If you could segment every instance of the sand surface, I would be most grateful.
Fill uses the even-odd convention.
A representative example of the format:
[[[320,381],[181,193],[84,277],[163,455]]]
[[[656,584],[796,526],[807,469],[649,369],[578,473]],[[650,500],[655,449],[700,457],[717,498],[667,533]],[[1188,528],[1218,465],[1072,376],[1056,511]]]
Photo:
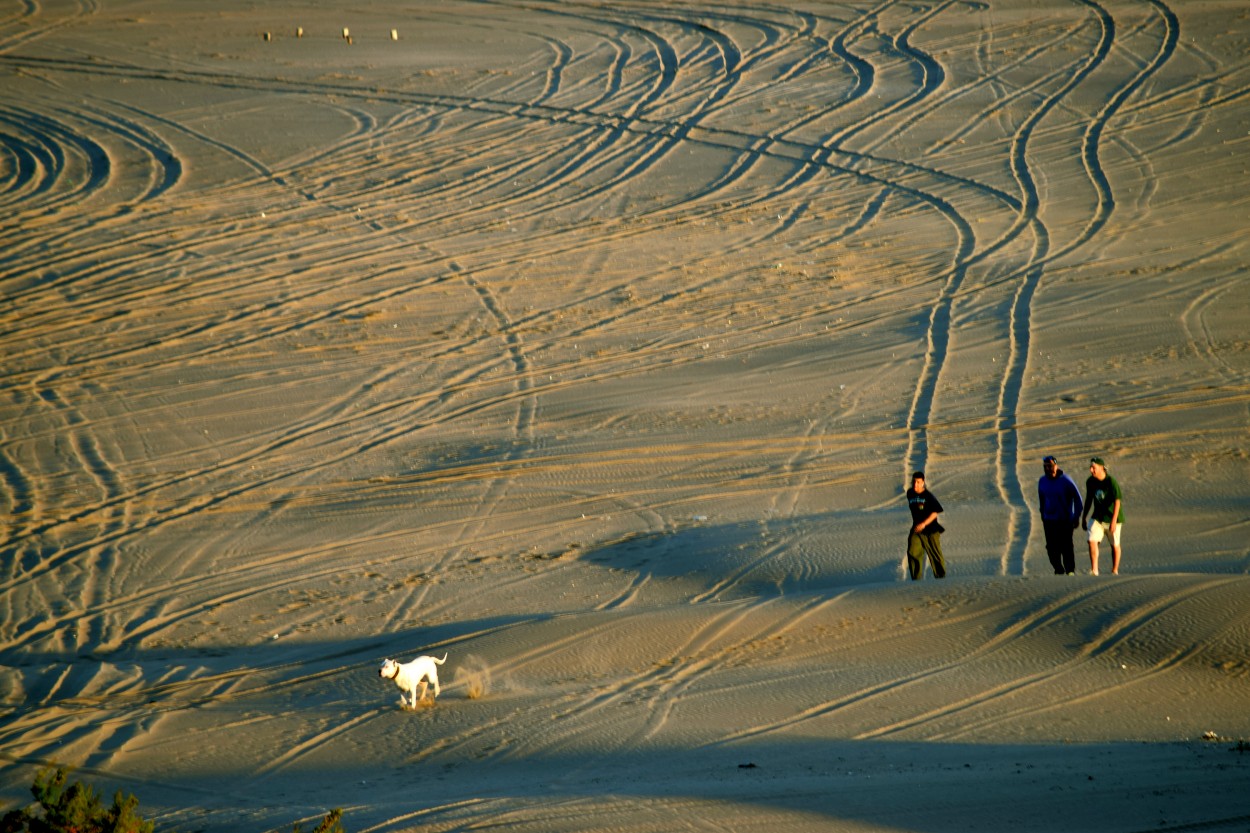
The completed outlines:
[[[0,5],[0,799],[20,802],[40,764],[67,763],[104,791],[131,790],[161,830],[264,833],[343,807],[348,831],[755,831],[1250,830],[1250,680],[1250,7],[1240,0],[1021,0],[827,3],[325,2],[33,0]],[[1035,487],[1047,452],[1083,485],[1090,455],[1103,455],[1125,490],[1123,574],[1094,577],[1079,537],[1077,576],[1053,576],[1043,545]],[[947,580],[905,581],[906,474],[921,467],[945,507]],[[383,658],[448,653],[438,704],[407,711],[377,670]]]

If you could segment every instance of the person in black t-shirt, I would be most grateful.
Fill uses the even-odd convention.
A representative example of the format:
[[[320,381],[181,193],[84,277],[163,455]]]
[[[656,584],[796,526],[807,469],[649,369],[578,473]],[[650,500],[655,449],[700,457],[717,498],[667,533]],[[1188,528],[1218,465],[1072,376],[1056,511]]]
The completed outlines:
[[[940,538],[944,529],[937,519],[943,508],[935,495],[926,489],[924,472],[918,471],[912,475],[913,487],[907,490],[906,495],[913,522],[907,540],[907,561],[909,574],[912,581],[923,578],[925,556],[929,560],[934,577],[940,579],[945,577],[946,571]]]

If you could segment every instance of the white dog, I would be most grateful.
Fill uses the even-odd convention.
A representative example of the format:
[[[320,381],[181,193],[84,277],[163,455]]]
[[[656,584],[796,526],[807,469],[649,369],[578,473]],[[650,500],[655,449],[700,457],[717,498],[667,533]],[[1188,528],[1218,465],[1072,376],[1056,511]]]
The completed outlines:
[[[401,692],[401,706],[415,708],[419,700],[424,700],[428,686],[432,686],[434,697],[438,697],[440,690],[437,669],[437,665],[442,665],[446,660],[447,654],[441,659],[430,656],[421,656],[407,663],[401,663],[386,658],[378,672],[381,677],[393,680],[402,692],[407,692],[411,702],[406,702]],[[416,693],[420,687],[420,696]]]

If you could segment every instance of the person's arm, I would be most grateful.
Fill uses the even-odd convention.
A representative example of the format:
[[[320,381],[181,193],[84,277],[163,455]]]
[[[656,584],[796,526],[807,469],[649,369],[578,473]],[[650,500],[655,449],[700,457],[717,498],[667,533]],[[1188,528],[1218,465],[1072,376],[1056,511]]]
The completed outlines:
[[[1114,535],[1118,524],[1119,514],[1121,506],[1121,500],[1117,498],[1114,502],[1111,520],[1109,527],[1109,534]]]
[[[1086,495],[1081,514],[1081,525],[1082,529],[1087,529],[1087,516],[1091,507],[1093,499],[1093,494],[1091,489]]]
[[[938,512],[934,511],[928,515],[925,519],[917,523],[914,528],[914,531],[918,533],[922,532],[927,526],[936,520],[938,516]]]
[[[1076,529],[1081,522],[1079,519],[1081,515],[1082,500],[1080,491],[1076,483],[1070,475],[1064,474],[1068,484],[1069,496],[1067,502],[1073,529]]]

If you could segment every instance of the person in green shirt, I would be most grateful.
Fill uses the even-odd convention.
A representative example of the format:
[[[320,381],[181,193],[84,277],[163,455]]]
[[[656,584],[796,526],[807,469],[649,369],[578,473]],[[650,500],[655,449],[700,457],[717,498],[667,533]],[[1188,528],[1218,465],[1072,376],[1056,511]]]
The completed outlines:
[[[1118,575],[1122,556],[1121,541],[1121,531],[1124,519],[1122,508],[1122,493],[1119,483],[1108,473],[1104,459],[1095,456],[1090,463],[1090,476],[1086,482],[1086,492],[1081,520],[1083,529],[1087,530],[1092,575],[1099,575],[1099,543],[1106,537],[1110,537],[1112,545],[1112,573]]]

